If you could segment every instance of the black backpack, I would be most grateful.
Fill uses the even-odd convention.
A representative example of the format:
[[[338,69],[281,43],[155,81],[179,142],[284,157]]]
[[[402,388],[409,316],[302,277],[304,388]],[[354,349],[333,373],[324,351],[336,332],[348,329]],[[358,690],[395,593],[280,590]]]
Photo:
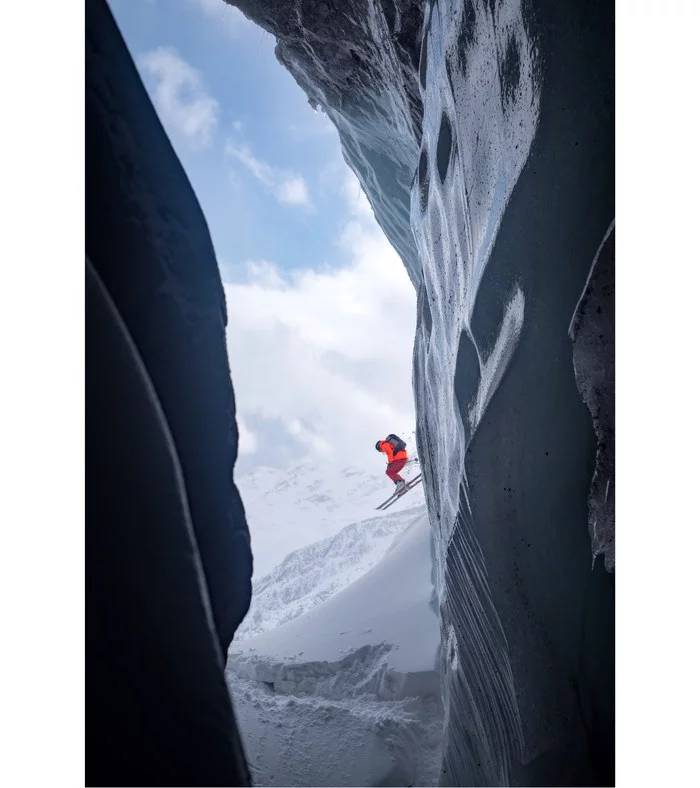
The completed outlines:
[[[391,444],[393,448],[395,453],[406,449],[406,443],[400,438],[396,435],[392,433],[387,436],[385,440]]]

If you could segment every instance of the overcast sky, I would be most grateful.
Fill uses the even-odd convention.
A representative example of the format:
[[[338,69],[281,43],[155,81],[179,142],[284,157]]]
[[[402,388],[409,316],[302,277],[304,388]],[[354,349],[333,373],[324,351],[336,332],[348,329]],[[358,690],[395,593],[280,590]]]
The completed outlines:
[[[221,0],[110,0],[111,8],[165,128],[197,193],[210,229],[224,283],[229,313],[228,344],[241,438],[238,473],[263,464],[285,467],[307,457],[341,464],[378,465],[373,443],[390,431],[413,430],[414,416],[411,382],[411,358],[415,324],[415,292],[398,257],[377,226],[357,179],[342,160],[337,133],[324,114],[313,112],[301,90],[273,56],[274,40]]]

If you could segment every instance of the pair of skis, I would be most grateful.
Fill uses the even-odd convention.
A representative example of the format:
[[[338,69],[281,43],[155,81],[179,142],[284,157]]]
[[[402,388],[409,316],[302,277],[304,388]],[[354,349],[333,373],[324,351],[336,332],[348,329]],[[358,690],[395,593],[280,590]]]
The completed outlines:
[[[384,510],[388,508],[409,491],[419,484],[422,480],[422,474],[419,475],[408,481],[400,490],[396,492],[376,508],[378,510]]]

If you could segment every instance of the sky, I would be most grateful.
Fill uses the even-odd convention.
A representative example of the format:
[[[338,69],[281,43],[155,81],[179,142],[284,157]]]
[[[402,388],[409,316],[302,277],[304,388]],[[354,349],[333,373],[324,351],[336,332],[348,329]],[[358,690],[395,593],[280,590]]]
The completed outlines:
[[[113,13],[165,129],[191,181],[208,223],[225,288],[229,321],[227,340],[240,432],[238,475],[262,465],[285,468],[306,459],[384,469],[373,445],[389,432],[413,431],[415,423],[411,377],[416,297],[401,261],[377,225],[358,180],[343,161],[337,132],[325,115],[312,109],[300,87],[274,57],[274,39],[221,0],[108,0]]]

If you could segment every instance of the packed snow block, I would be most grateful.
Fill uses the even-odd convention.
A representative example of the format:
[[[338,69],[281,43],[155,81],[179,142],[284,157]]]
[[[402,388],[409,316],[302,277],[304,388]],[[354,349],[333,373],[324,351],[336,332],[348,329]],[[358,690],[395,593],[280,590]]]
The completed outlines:
[[[224,678],[223,665],[178,454],[156,392],[122,318],[90,262],[86,264],[86,784],[99,786],[250,785],[248,772]]]
[[[226,651],[249,606],[252,568],[249,534],[242,503],[232,478],[238,443],[234,400],[225,341],[226,304],[213,247],[204,216],[183,169],[168,140],[112,16],[104,0],[91,0],[86,6],[86,250],[134,340],[164,412],[182,468],[187,497],[222,656]]]

